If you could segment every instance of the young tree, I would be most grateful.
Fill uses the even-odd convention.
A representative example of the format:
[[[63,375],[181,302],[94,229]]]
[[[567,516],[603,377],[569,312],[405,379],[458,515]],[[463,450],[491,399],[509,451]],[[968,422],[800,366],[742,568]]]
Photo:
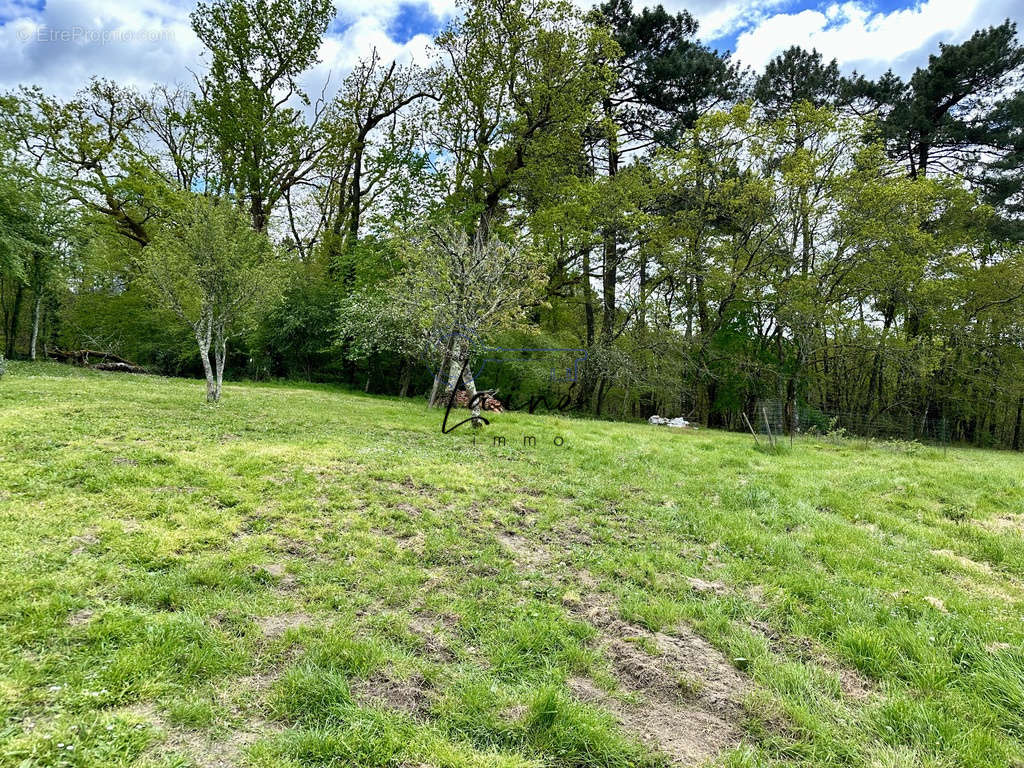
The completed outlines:
[[[430,405],[439,404],[462,381],[472,398],[476,391],[470,370],[472,352],[466,331],[482,337],[514,326],[525,317],[524,307],[535,301],[543,287],[544,271],[540,256],[532,250],[513,242],[506,242],[480,228],[471,237],[460,224],[449,221],[438,224],[429,224],[411,236],[399,241],[398,248],[404,269],[384,286],[389,302],[369,301],[366,306],[379,306],[384,333],[400,325],[414,332],[400,334],[402,343],[408,345],[410,338],[447,340],[445,348],[438,351],[440,356],[439,372],[430,399]],[[407,320],[395,322],[400,315]]]
[[[276,250],[264,235],[253,230],[250,223],[230,201],[189,194],[169,216],[150,244],[139,256],[139,268],[157,300],[190,327],[197,343],[207,385],[207,400],[214,403],[220,399],[228,338],[240,331],[256,312],[272,302],[278,288],[278,258]]]

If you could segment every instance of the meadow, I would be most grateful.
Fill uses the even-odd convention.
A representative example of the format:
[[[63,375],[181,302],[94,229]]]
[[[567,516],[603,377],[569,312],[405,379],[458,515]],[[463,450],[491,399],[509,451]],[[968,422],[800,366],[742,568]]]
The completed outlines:
[[[441,415],[417,400],[378,397],[315,385],[227,384],[220,404],[209,405],[197,381],[93,372],[51,364],[11,363],[0,383],[0,766],[295,767],[321,766],[618,768],[713,764],[732,766],[1024,766],[1024,459],[1017,453],[809,438],[773,455],[756,450],[750,436],[517,413],[494,415],[488,428],[440,433]]]

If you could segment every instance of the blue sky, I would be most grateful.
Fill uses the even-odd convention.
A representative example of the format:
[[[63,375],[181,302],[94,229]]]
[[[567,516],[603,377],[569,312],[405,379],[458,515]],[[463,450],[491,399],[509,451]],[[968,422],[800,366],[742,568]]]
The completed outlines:
[[[662,0],[668,10],[689,9],[701,23],[701,38],[718,49],[732,51],[741,62],[758,70],[777,53],[794,44],[817,48],[830,58],[837,58],[842,68],[876,75],[890,68],[905,76],[924,63],[940,42],[960,42],[980,27],[996,24],[1008,17],[1024,23],[1024,4],[1018,0],[698,0]],[[187,16],[195,3],[187,0],[0,0],[0,89],[33,83],[67,97],[96,75],[147,88],[155,82],[191,82],[189,70],[202,71],[201,47],[191,30]],[[376,47],[383,57],[424,62],[430,38],[455,12],[455,0],[377,0],[335,0],[339,14],[321,48],[321,65],[307,76],[310,89],[317,91],[328,75],[335,85],[352,66]],[[589,0],[574,0],[586,8]]]

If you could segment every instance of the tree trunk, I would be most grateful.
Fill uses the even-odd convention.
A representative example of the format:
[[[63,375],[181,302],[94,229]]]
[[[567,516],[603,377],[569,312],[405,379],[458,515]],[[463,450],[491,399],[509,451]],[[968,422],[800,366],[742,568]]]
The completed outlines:
[[[407,397],[411,381],[412,365],[408,359],[403,359],[402,367],[400,375],[399,386],[399,397],[403,398]]]
[[[590,258],[590,249],[586,247],[582,249],[582,288],[584,300],[586,327],[586,341],[588,349],[593,346],[595,331],[595,315],[590,280],[591,267]]]
[[[604,346],[610,344],[613,331],[616,305],[617,273],[618,262],[617,233],[613,228],[604,234],[603,253],[602,280],[603,303],[602,310],[601,342]],[[619,160],[619,150],[616,131],[614,127],[608,139],[608,175],[611,179],[617,175]],[[605,114],[609,119],[612,115],[612,106],[606,102],[604,106]]]
[[[215,337],[215,362],[216,370],[215,393],[214,402],[218,402],[221,396],[222,390],[223,375],[226,359],[226,336],[223,328],[218,328]]]
[[[194,328],[195,336],[199,350],[201,362],[203,366],[206,383],[207,402],[216,402],[219,397],[215,372],[210,360],[210,351],[212,340],[212,323],[208,317],[204,316]]]
[[[604,397],[606,393],[606,380],[603,376],[599,381],[595,407],[595,415],[600,417],[603,406]]]
[[[35,297],[33,313],[33,322],[30,345],[30,360],[35,362],[37,357],[37,345],[40,325],[41,307],[41,297],[37,294]]]
[[[200,357],[203,365],[206,382],[206,393],[208,402],[216,402],[218,398],[215,375],[209,357],[209,343],[205,347],[200,341]]]
[[[433,384],[428,402],[428,407],[433,407],[438,406],[445,401],[437,396],[440,394],[440,384],[445,375],[445,371],[449,371],[450,376],[449,366],[451,361],[452,349],[454,338],[454,333],[448,338],[444,352]]]
[[[1013,450],[1021,451],[1022,441],[1022,416],[1024,416],[1024,396],[1021,396],[1018,400],[1012,445]]]

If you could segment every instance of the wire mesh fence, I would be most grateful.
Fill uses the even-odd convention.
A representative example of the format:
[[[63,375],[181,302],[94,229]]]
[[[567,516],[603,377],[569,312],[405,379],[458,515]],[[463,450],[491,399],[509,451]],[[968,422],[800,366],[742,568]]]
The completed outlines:
[[[948,446],[952,438],[950,425],[945,417],[907,412],[882,412],[870,414],[826,410],[805,405],[792,406],[780,399],[756,400],[753,420],[749,420],[749,426],[758,436],[764,436],[771,444],[783,439],[791,441],[800,437],[846,437],[885,441],[906,441]]]

